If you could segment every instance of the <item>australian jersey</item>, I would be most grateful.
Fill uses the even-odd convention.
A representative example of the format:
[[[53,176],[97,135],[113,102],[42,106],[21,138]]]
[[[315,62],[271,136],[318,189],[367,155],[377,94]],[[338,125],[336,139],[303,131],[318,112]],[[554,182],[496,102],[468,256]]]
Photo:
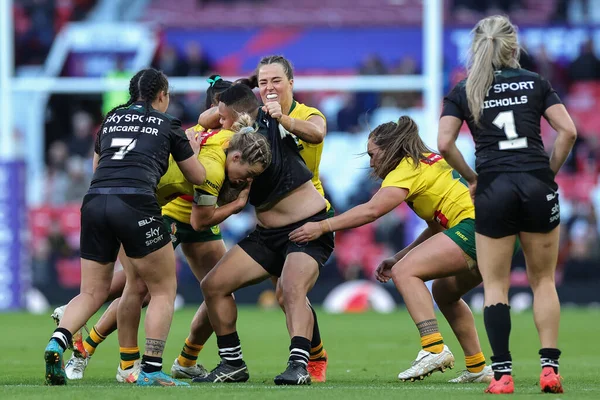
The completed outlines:
[[[90,188],[111,187],[125,187],[146,189],[153,194],[161,177],[166,171],[169,164],[169,154],[174,161],[183,161],[190,157],[194,154],[179,120],[165,113],[152,109],[147,119],[144,118],[145,111],[143,102],[138,102],[125,109],[119,109],[107,118],[96,139],[95,152],[100,156],[98,166],[93,176]]]
[[[319,173],[319,167],[324,145],[324,142],[316,144],[309,143],[295,136],[293,136],[296,140],[301,157],[303,158],[308,168],[313,174],[312,182],[319,193],[323,196],[325,196],[323,186],[320,180]],[[316,115],[322,118],[326,121],[325,116],[317,109],[298,102],[294,100],[290,109],[289,117],[301,120],[306,121],[311,117]],[[329,202],[326,208],[330,207]]]
[[[408,190],[406,201],[419,217],[426,221],[436,221],[445,228],[452,228],[466,218],[475,219],[474,206],[471,199],[467,183],[457,172],[453,170],[439,154],[433,153],[425,153],[425,158],[415,166],[411,158],[404,158],[395,169],[388,174],[383,181],[381,187],[398,187]]]
[[[453,116],[466,121],[473,136],[476,147],[476,169],[478,173],[491,172],[527,171],[548,168],[549,158],[544,148],[540,132],[540,120],[547,108],[562,102],[547,80],[535,73],[522,69],[506,68],[495,72],[494,82],[489,89],[483,104],[483,113],[480,119],[479,125],[475,125],[468,104],[465,87],[466,80],[461,81],[444,99],[444,105],[442,116]]]
[[[250,191],[249,201],[253,206],[258,207],[277,201],[293,190],[312,179],[313,175],[300,155],[298,147],[294,138],[290,133],[283,135],[276,120],[269,116],[259,109],[256,121],[260,133],[266,136],[272,152],[272,161],[265,171],[254,179]]]
[[[202,205],[215,205],[223,184],[226,178],[226,149],[234,132],[227,130],[213,130],[205,131],[199,124],[193,128],[200,134],[201,149],[197,157],[206,170],[206,180],[201,186],[195,186],[188,182],[172,158],[170,160],[169,168],[158,184],[157,193],[159,204],[163,205],[162,213],[183,223],[189,224],[193,204]]]

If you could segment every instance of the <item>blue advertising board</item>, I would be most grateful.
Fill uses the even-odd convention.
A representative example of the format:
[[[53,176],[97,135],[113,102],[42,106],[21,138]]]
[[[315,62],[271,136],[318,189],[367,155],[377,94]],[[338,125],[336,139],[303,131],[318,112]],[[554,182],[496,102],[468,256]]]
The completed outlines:
[[[0,311],[15,310],[25,306],[25,294],[29,286],[30,278],[30,272],[25,244],[27,230],[25,192],[25,166],[22,161],[15,162],[0,162]]]
[[[293,61],[297,71],[355,71],[363,61],[371,55],[376,55],[389,66],[396,66],[404,57],[412,57],[420,67],[422,63],[422,29],[417,27],[379,28],[375,27],[331,28],[304,28],[220,29],[211,27],[211,29],[168,29],[164,32],[163,43],[174,47],[182,56],[187,43],[194,41],[200,43],[209,57],[214,61],[219,69],[225,69],[234,73],[246,73],[252,71],[261,57],[270,54],[283,54]],[[585,26],[581,27],[549,26],[545,27],[520,27],[521,42],[534,56],[544,47],[551,60],[566,62],[575,58],[579,53],[581,45],[588,39],[595,39],[597,54],[600,54],[600,27]],[[451,70],[462,64],[468,52],[470,29],[446,27],[443,32],[444,69]]]

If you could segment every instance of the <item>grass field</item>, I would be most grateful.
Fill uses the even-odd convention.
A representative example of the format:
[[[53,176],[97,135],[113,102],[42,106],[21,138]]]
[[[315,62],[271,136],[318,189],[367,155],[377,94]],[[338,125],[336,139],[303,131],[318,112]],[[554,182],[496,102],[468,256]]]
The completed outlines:
[[[116,383],[115,374],[119,356],[116,335],[108,338],[98,349],[88,367],[84,380],[70,383],[65,387],[44,387],[43,350],[54,327],[52,318],[21,313],[0,315],[0,352],[2,359],[0,378],[0,399],[40,399],[55,398],[63,400],[106,399],[179,399],[187,395],[205,399],[219,398],[236,399],[271,399],[340,398],[344,400],[395,397],[422,399],[429,396],[444,399],[465,399],[485,397],[482,384],[457,385],[445,383],[464,367],[463,355],[448,326],[440,320],[442,332],[456,359],[455,369],[444,374],[438,373],[421,382],[403,383],[396,380],[397,372],[409,367],[419,349],[418,333],[406,311],[383,315],[372,313],[352,315],[330,315],[320,312],[320,323],[324,342],[330,358],[327,383],[303,387],[275,387],[272,379],[285,368],[289,342],[282,313],[278,311],[263,311],[253,308],[240,308],[238,327],[245,358],[250,370],[250,382],[243,384],[195,385],[190,388],[140,388]],[[550,395],[539,393],[538,378],[540,369],[538,352],[539,348],[531,313],[513,315],[511,343],[516,384],[514,399],[531,399],[543,396],[572,399],[600,399],[600,378],[597,351],[589,351],[597,340],[600,312],[593,310],[564,309],[560,345],[563,352],[561,367],[566,393],[562,395]],[[164,370],[168,372],[186,337],[194,309],[188,308],[176,312],[164,359]],[[212,369],[218,361],[215,341],[212,337],[199,357],[206,367]],[[482,315],[476,315],[486,357],[490,354],[482,323]]]

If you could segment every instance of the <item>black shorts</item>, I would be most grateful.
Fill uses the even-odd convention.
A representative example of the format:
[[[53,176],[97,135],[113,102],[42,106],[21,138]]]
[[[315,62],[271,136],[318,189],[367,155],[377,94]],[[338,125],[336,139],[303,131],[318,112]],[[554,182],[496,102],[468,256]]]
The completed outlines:
[[[241,240],[238,244],[243,250],[273,276],[281,276],[282,269],[286,258],[289,253],[300,252],[307,254],[317,261],[320,269],[326,263],[334,249],[334,236],[332,232],[327,233],[315,240],[307,243],[299,244],[290,241],[288,235],[292,231],[308,222],[315,222],[323,220],[330,217],[325,209],[320,212],[310,217],[298,222],[282,227],[272,229],[268,229],[258,226],[245,238]]]
[[[141,258],[163,247],[171,241],[169,233],[165,228],[160,208],[154,195],[148,194],[97,194],[92,192],[85,195],[81,209],[81,234],[80,238],[82,258],[104,263],[116,261],[120,245],[122,244],[127,256],[134,258]],[[117,191],[121,188],[103,188],[102,192]]]
[[[479,176],[475,199],[475,226],[476,232],[489,237],[498,238],[514,235],[520,232],[546,233],[551,231],[560,224],[560,214],[558,186],[555,182],[553,172],[549,169],[522,172],[500,173],[486,173]]]

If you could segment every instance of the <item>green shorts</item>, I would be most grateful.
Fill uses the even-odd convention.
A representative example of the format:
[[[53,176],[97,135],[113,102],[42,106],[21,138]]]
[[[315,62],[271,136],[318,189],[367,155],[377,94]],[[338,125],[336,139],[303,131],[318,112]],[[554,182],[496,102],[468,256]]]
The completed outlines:
[[[465,219],[455,226],[442,232],[446,235],[458,245],[464,253],[476,261],[477,259],[476,254],[475,231],[475,219]],[[515,244],[513,256],[519,249],[520,245],[519,237],[517,237]]]
[[[465,219],[453,227],[446,230],[443,233],[456,243],[460,247],[462,251],[474,260],[476,260],[475,228],[475,219]]]
[[[179,221],[163,214],[163,217],[165,227],[170,234],[172,245],[176,248],[181,243],[192,243],[213,241],[222,239],[220,228],[218,225],[214,226],[209,229],[201,231],[195,231],[190,224],[186,224]]]
[[[334,206],[330,206],[329,210],[327,210],[326,215],[327,213],[327,218],[333,218],[335,215],[335,209],[332,207]]]

